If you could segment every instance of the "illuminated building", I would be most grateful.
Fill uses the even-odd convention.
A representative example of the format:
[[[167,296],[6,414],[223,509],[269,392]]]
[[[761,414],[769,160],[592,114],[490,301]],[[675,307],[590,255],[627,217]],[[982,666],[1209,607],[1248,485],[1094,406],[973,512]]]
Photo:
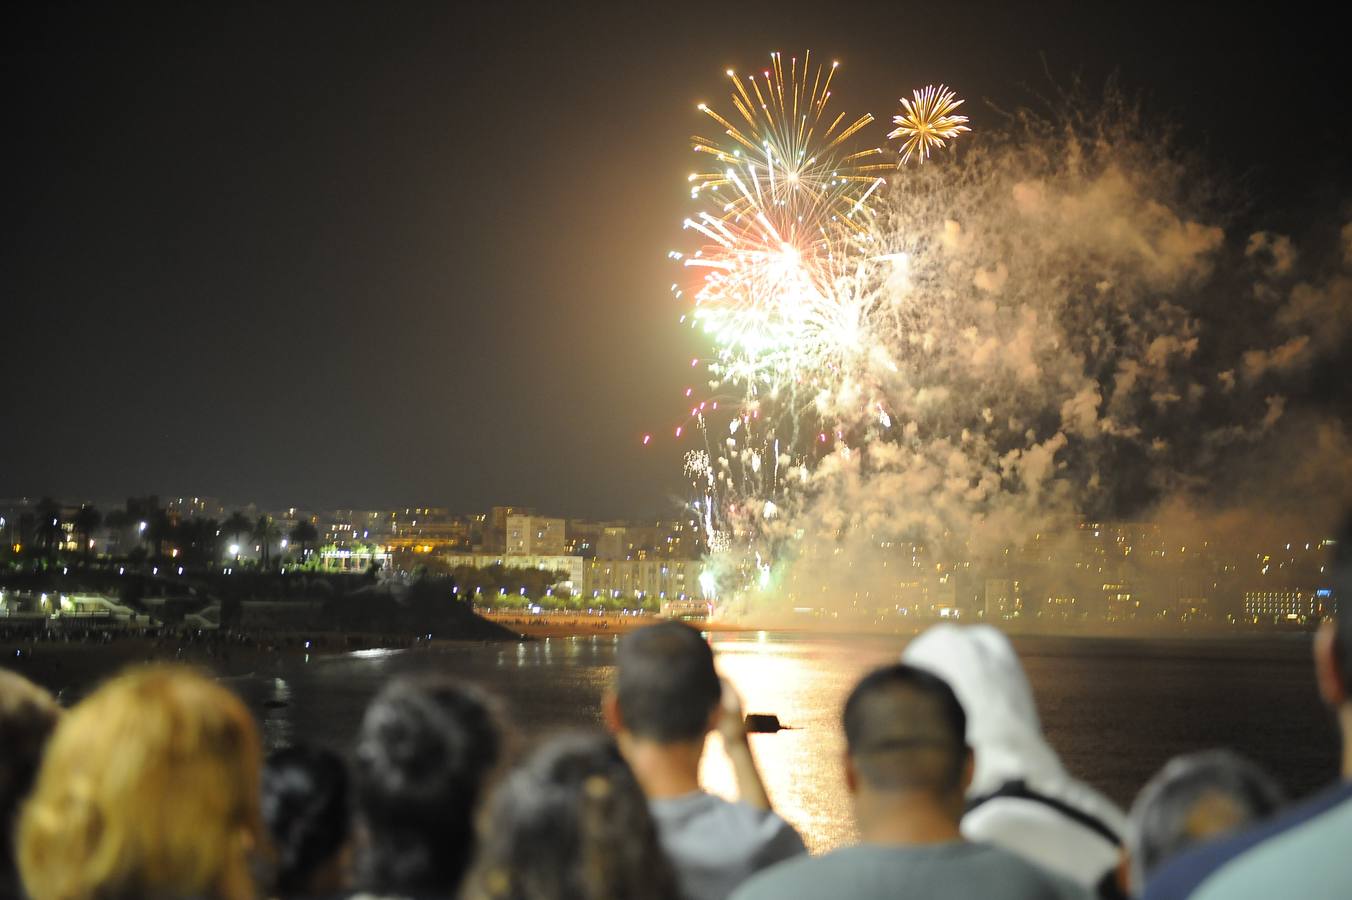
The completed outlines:
[[[1047,595],[1043,599],[1039,615],[1046,620],[1057,621],[1072,621],[1078,618],[1078,598],[1072,594],[1062,592]]]
[[[1007,579],[987,579],[985,583],[985,619],[998,621],[1019,618],[1023,611],[1022,585],[1020,581]]]
[[[527,555],[560,556],[565,554],[565,520],[560,518],[551,518],[521,515],[509,515],[505,521],[505,553],[509,556]]]
[[[320,532],[321,540],[341,547],[356,542],[383,542],[394,535],[400,522],[400,513],[374,510],[336,509],[320,515],[321,523]]]
[[[379,542],[396,554],[426,554],[447,551],[467,551],[472,546],[473,534],[473,517],[451,515],[444,507],[419,507],[400,510],[389,513],[388,536],[381,538]]]
[[[1267,590],[1248,591],[1244,592],[1244,614],[1252,621],[1305,620],[1315,615],[1316,592],[1289,588],[1276,588]]]
[[[165,511],[172,519],[184,519],[197,518],[221,520],[226,516],[225,507],[218,498],[210,497],[179,497],[168,500]]]
[[[524,568],[566,573],[557,586],[576,594],[585,581],[585,561],[581,557],[566,555],[515,555],[480,553],[449,553],[439,558],[452,569],[463,567],[482,569],[497,565],[509,568]]]
[[[1177,619],[1181,622],[1211,621],[1213,617],[1210,598],[1203,596],[1196,596],[1192,597],[1179,597],[1175,602],[1174,612]]]
[[[674,559],[693,559],[699,556],[698,530],[691,522],[684,520],[662,520],[640,524],[628,522],[592,522],[574,519],[568,522],[568,544],[571,551],[584,556],[615,560],[634,559],[641,560],[661,558]]]
[[[338,572],[359,573],[367,572],[374,565],[382,569],[387,568],[392,558],[391,551],[376,544],[355,542],[349,546],[341,547],[330,544],[321,548],[319,552],[320,567],[326,570]]]
[[[506,551],[506,541],[507,519],[513,516],[534,516],[536,512],[533,507],[513,506],[493,506],[490,511],[483,530],[482,545],[483,551],[487,553],[501,553]]]
[[[1108,622],[1119,622],[1135,620],[1138,616],[1141,605],[1140,599],[1136,597],[1127,585],[1121,582],[1109,582],[1102,585],[1102,590],[1105,602],[1106,618]]]
[[[670,600],[686,600],[695,594],[701,565],[698,561],[650,559],[646,560],[609,560],[598,559],[586,561],[583,596],[597,598],[601,597]]]

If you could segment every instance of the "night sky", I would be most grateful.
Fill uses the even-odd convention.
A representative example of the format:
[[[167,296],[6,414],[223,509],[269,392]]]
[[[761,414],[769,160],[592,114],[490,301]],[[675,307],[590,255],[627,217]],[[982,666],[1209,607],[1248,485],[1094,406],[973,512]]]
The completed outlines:
[[[965,96],[976,127],[989,112],[985,99],[1009,108],[1048,90],[1043,68],[1099,86],[1111,72],[1240,189],[1242,215],[1255,224],[1298,235],[1335,231],[1347,209],[1348,95],[1341,27],[1296,3],[1230,13],[1172,3],[963,3],[650,5],[399,4],[48,4],[3,23],[3,238],[0,257],[0,497],[49,494],[74,500],[191,493],[270,505],[377,507],[427,503],[467,510],[514,502],[569,516],[667,513],[682,491],[681,444],[671,439],[700,343],[677,325],[667,250],[680,244],[697,101],[726,103],[724,68],[758,69],[773,48],[842,61],[832,106],[887,119],[902,92],[943,80]]]

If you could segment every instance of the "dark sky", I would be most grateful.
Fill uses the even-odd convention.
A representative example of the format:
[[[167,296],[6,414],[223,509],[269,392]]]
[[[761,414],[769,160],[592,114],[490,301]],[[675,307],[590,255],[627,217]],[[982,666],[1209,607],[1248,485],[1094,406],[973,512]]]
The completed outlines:
[[[979,123],[985,97],[1012,106],[1045,85],[1043,66],[1099,84],[1113,70],[1159,114],[1183,122],[1183,139],[1244,182],[1257,219],[1289,231],[1340,215],[1347,186],[1347,92],[1340,29],[1309,7],[1287,3],[1245,13],[1149,2],[790,4],[445,4],[49,4],[3,22],[3,236],[0,259],[0,496],[49,493],[73,499],[195,493],[266,505],[371,506],[435,503],[465,510],[516,502],[567,515],[636,515],[665,510],[682,489],[679,444],[669,438],[698,345],[678,324],[666,251],[680,243],[697,100],[725,101],[724,68],[756,69],[774,48],[841,59],[833,106],[889,117],[900,93],[933,81],[954,85]]]

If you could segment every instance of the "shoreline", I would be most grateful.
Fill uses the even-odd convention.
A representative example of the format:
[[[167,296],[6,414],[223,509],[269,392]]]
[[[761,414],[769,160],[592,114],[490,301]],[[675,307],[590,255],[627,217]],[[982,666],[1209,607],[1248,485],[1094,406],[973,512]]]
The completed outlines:
[[[1062,623],[1059,627],[1004,622],[993,625],[1012,639],[1033,638],[1063,638],[1188,641],[1207,642],[1250,639],[1295,638],[1308,640],[1314,629],[1308,625],[1282,627],[1205,623],[1183,628],[1164,627],[1147,623]],[[692,627],[707,633],[764,633],[853,637],[914,637],[931,627],[946,622],[959,625],[993,624],[980,619],[934,620],[887,624],[857,620],[797,619],[770,618],[761,620],[687,620]],[[478,616],[528,638],[623,634],[641,627],[669,619],[655,614],[628,615],[545,612],[536,614],[476,612]]]
[[[480,617],[517,633],[526,638],[585,636],[623,634],[648,625],[670,620],[659,615],[647,614],[640,615],[565,613],[522,614],[518,613],[479,613]],[[764,629],[755,626],[723,621],[690,621],[691,626],[705,632],[750,632]]]
[[[528,638],[521,636],[490,638],[467,637],[429,640],[425,638],[365,633],[222,633],[166,630],[150,633],[124,633],[90,629],[79,635],[39,640],[13,634],[0,635],[0,668],[15,672],[52,692],[64,704],[78,699],[101,682],[130,666],[145,664],[180,664],[205,670],[215,677],[225,679],[276,672],[292,662],[334,658],[370,650],[395,650],[403,652],[423,652],[456,646],[517,643]]]
[[[521,643],[555,639],[617,637],[663,619],[657,615],[479,613],[477,617],[495,626],[498,634],[444,637],[399,635],[374,632],[257,631],[221,632],[168,628],[135,631],[87,626],[64,634],[0,628],[0,667],[17,673],[50,690],[64,703],[73,702],[98,684],[132,664],[178,663],[202,668],[222,679],[276,672],[296,661],[330,658],[371,650],[393,650],[416,653],[479,645]],[[1006,629],[1010,639],[1060,638],[1102,640],[1193,642],[1203,646],[1245,639],[1309,640],[1309,631],[1290,629],[1212,628],[1175,632],[1139,628],[1038,630]],[[913,637],[924,628],[870,628],[865,623],[691,621],[691,626],[710,634],[848,638]]]

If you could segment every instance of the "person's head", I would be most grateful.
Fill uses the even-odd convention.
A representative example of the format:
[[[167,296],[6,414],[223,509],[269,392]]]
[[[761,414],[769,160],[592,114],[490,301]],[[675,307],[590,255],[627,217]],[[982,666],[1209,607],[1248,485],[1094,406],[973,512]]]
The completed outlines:
[[[858,803],[884,797],[886,805],[899,795],[925,795],[951,813],[955,825],[961,815],[965,790],[971,777],[972,755],[966,743],[966,716],[953,691],[941,678],[927,671],[904,664],[897,664],[872,671],[857,684],[844,705],[843,722],[847,746],[846,783]]]
[[[35,786],[20,821],[17,855],[25,889],[34,900],[82,900],[86,898],[193,897],[231,899],[254,897],[251,861],[264,842],[259,801],[261,750],[256,725],[239,698],[204,675],[185,667],[160,665],[133,668],[106,683],[62,718],[48,745]]]
[[[721,695],[721,684],[715,668],[712,650],[698,631],[680,622],[664,622],[637,629],[621,639],[617,657],[615,690],[606,700],[607,716],[613,730],[635,739],[661,744],[702,743],[715,722]]]
[[[471,900],[502,898],[533,898],[537,900],[605,900],[617,897],[658,900],[677,897],[676,879],[661,847],[642,790],[611,738],[599,735],[573,735],[554,738],[539,749],[501,783],[492,800],[484,823],[481,853],[465,894]]]
[[[388,892],[454,893],[467,868],[474,848],[473,817],[485,785],[500,756],[502,735],[489,701],[477,692],[446,678],[426,677],[395,680],[377,695],[366,710],[356,746],[354,776],[359,817],[367,838],[358,862],[358,880],[369,889]]]
[[[276,893],[283,897],[322,896],[336,894],[345,887],[345,864],[351,829],[348,778],[343,760],[331,751],[315,747],[297,746],[276,751],[267,757],[262,774],[262,814],[271,836],[276,858]]]
[[[1130,811],[1127,842],[1133,894],[1141,892],[1150,874],[1163,862],[1186,848],[1269,816],[1285,801],[1280,787],[1257,765],[1230,751],[1218,750],[1177,757],[1169,761],[1140,791]]]
[[[59,719],[60,709],[49,693],[15,673],[0,669],[0,801],[0,893],[13,878],[13,829],[21,802],[29,793],[38,769],[44,747]]]
[[[1014,647],[1002,632],[988,625],[959,625],[942,622],[927,629],[904,647],[901,661],[936,674],[952,688],[967,716],[967,740],[975,755],[975,769],[968,796],[989,794],[1011,781],[1060,776],[1065,772],[1057,755],[1044,738],[1031,687]]]
[[[1320,629],[1315,642],[1316,675],[1321,696],[1327,704],[1339,713],[1345,744],[1344,776],[1352,779],[1352,511],[1344,520],[1335,540],[1331,562],[1331,587],[1338,600],[1339,613],[1332,622],[1326,622]]]

